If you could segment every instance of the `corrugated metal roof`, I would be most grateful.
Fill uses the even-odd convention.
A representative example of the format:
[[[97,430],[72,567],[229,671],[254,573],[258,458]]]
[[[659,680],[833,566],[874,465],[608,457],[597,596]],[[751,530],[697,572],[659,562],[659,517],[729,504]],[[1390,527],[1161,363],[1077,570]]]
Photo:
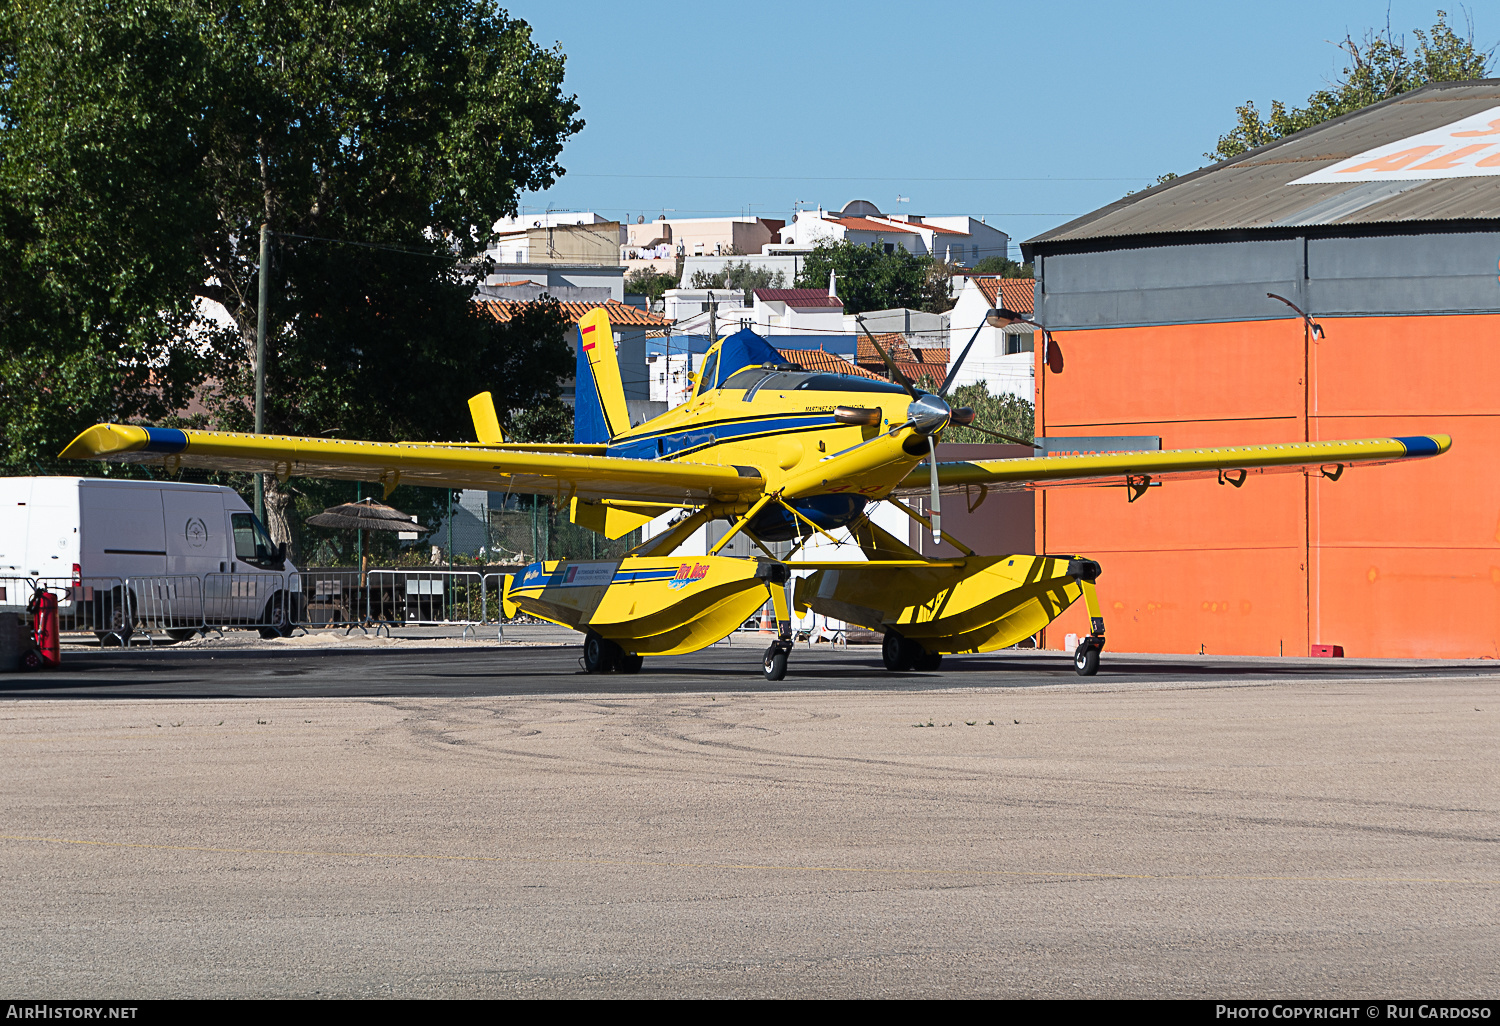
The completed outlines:
[[[1435,220],[1500,219],[1500,177],[1471,177],[1395,183],[1288,184],[1297,179],[1364,152],[1500,106],[1500,79],[1458,83],[1436,83],[1310,128],[1227,161],[1127,197],[1026,242],[1026,249],[1047,243],[1149,234],[1312,225],[1343,225]]]

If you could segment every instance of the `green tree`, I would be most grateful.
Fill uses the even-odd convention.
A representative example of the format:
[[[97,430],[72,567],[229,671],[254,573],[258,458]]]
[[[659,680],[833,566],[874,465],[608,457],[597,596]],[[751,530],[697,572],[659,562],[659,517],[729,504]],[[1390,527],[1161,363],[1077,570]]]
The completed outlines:
[[[711,288],[717,289],[722,288],[749,292],[757,288],[784,288],[786,283],[785,273],[780,270],[773,272],[768,268],[754,267],[747,261],[740,263],[727,263],[721,271],[711,272],[700,270],[694,272],[690,283],[692,288],[706,289]]]
[[[502,411],[530,410],[556,399],[558,377],[572,371],[562,334],[541,318],[501,326],[478,315],[459,262],[482,249],[495,216],[515,213],[519,191],[546,189],[564,172],[557,162],[564,140],[581,128],[575,101],[561,92],[565,56],[533,44],[527,23],[511,19],[490,0],[375,0],[359,4],[322,0],[142,0],[125,8],[98,0],[9,0],[0,13],[0,214],[5,217],[4,270],[19,266],[28,278],[0,294],[6,390],[28,377],[68,385],[55,366],[79,378],[90,409],[75,420],[149,418],[182,406],[182,392],[209,371],[208,418],[215,427],[250,425],[261,223],[274,230],[267,371],[266,430],[390,439],[467,437],[466,394],[489,387]],[[274,536],[287,541],[289,493],[269,479],[268,514]],[[196,315],[197,300],[212,300],[228,313],[229,326],[213,328]],[[72,360],[45,362],[48,346]],[[123,383],[98,382],[119,370]]]
[[[992,275],[1004,278],[1034,278],[1034,265],[1027,263],[1021,263],[998,256],[989,256],[976,263],[970,272],[976,275]]]
[[[1029,443],[1034,437],[1034,406],[1032,402],[1009,393],[996,396],[991,394],[986,381],[982,380],[975,383],[955,387],[946,398],[953,408],[969,407],[975,410],[976,416],[972,427],[951,424],[944,432],[942,441],[970,443],[1005,443],[1007,439],[1002,439],[974,428],[980,428]],[[931,376],[924,374],[915,386],[924,391],[935,392],[941,384]]]
[[[952,308],[953,300],[948,294],[948,275],[952,272],[946,265],[929,257],[918,257],[898,246],[890,254],[875,246],[864,246],[846,241],[830,242],[819,242],[806,257],[795,282],[797,288],[827,288],[830,271],[837,275],[836,288],[847,312],[852,314],[900,307],[940,312]]]
[[[1483,51],[1476,48],[1472,23],[1466,26],[1467,35],[1460,35],[1446,22],[1447,13],[1440,10],[1430,31],[1412,30],[1417,43],[1409,49],[1404,36],[1394,36],[1388,23],[1382,34],[1370,29],[1359,42],[1350,35],[1338,45],[1350,62],[1332,88],[1315,90],[1304,107],[1289,107],[1280,100],[1273,101],[1268,115],[1262,115],[1252,100],[1236,108],[1236,124],[1206,157],[1214,161],[1223,161],[1319,123],[1402,94],[1432,82],[1480,79],[1487,76],[1495,49]]]
[[[991,395],[984,381],[954,388],[947,399],[953,407],[968,406],[976,411],[974,426],[1028,441],[1034,438],[1034,405],[1027,400],[1007,393],[999,396]],[[951,442],[997,442],[1001,440],[971,428],[953,425],[944,433],[944,440]]]
[[[195,43],[166,31],[168,20],[160,11],[133,6],[108,19],[94,18],[83,4],[44,5],[13,0],[0,6],[0,446],[0,464],[7,473],[56,472],[55,454],[81,429],[99,420],[141,416],[161,422],[186,404],[207,367],[198,349],[182,344],[195,323],[191,286],[202,277],[201,262],[179,240],[190,237],[193,213],[205,203],[176,173],[183,150],[180,126],[159,116],[177,68],[194,59]],[[96,77],[103,66],[130,77],[129,89],[100,88]]]
[[[650,266],[630,272],[626,277],[624,287],[625,292],[647,296],[651,305],[661,299],[666,290],[677,288],[680,282],[680,275],[660,272]]]

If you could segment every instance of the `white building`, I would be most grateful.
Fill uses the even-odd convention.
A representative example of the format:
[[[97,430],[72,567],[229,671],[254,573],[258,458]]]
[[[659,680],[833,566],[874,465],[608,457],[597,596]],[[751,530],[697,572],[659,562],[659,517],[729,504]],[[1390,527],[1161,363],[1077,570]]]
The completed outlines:
[[[990,256],[1007,257],[1010,236],[978,219],[962,216],[883,215],[874,204],[863,200],[853,200],[837,214],[821,209],[797,212],[793,222],[780,231],[781,246],[809,247],[825,241],[846,241],[859,245],[872,245],[889,253],[900,247],[917,256],[932,256],[941,260],[968,266]]]
[[[1001,329],[983,324],[989,309],[1001,307],[1030,316],[1034,306],[1034,280],[976,276],[967,279],[949,316],[949,370],[973,336],[974,342],[952,387],[984,381],[990,395],[1012,394],[1035,403],[1034,327],[1020,323]]]
[[[775,289],[763,288],[754,290],[754,301],[751,312],[754,330],[763,335],[825,333],[831,335],[846,335],[843,325],[844,308],[841,300],[825,290],[813,289]]]
[[[691,397],[695,384],[695,375],[700,372],[706,354],[668,350],[665,345],[668,339],[654,338],[649,340],[651,346],[662,345],[662,351],[651,350],[647,356],[647,364],[651,401],[666,403],[669,409],[684,403]]]

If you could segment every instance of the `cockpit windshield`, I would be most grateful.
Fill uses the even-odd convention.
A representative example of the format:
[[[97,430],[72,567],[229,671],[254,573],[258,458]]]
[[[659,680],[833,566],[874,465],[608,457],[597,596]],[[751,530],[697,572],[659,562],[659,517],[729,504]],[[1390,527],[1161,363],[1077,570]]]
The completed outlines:
[[[779,391],[826,391],[906,394],[901,386],[893,382],[843,374],[780,370],[764,367],[750,367],[736,372],[723,383],[722,388],[757,392],[763,389]]]

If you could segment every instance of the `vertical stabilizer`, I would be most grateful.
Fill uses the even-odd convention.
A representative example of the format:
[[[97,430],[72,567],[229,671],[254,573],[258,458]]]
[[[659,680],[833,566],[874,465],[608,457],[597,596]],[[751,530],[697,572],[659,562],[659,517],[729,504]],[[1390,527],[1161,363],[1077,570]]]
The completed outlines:
[[[505,442],[491,392],[485,391],[470,398],[468,402],[478,441],[485,445],[499,445]]]
[[[575,442],[595,444],[607,443],[628,429],[629,419],[612,331],[607,314],[603,308],[595,308],[579,321],[577,332],[577,368],[575,394]]]

